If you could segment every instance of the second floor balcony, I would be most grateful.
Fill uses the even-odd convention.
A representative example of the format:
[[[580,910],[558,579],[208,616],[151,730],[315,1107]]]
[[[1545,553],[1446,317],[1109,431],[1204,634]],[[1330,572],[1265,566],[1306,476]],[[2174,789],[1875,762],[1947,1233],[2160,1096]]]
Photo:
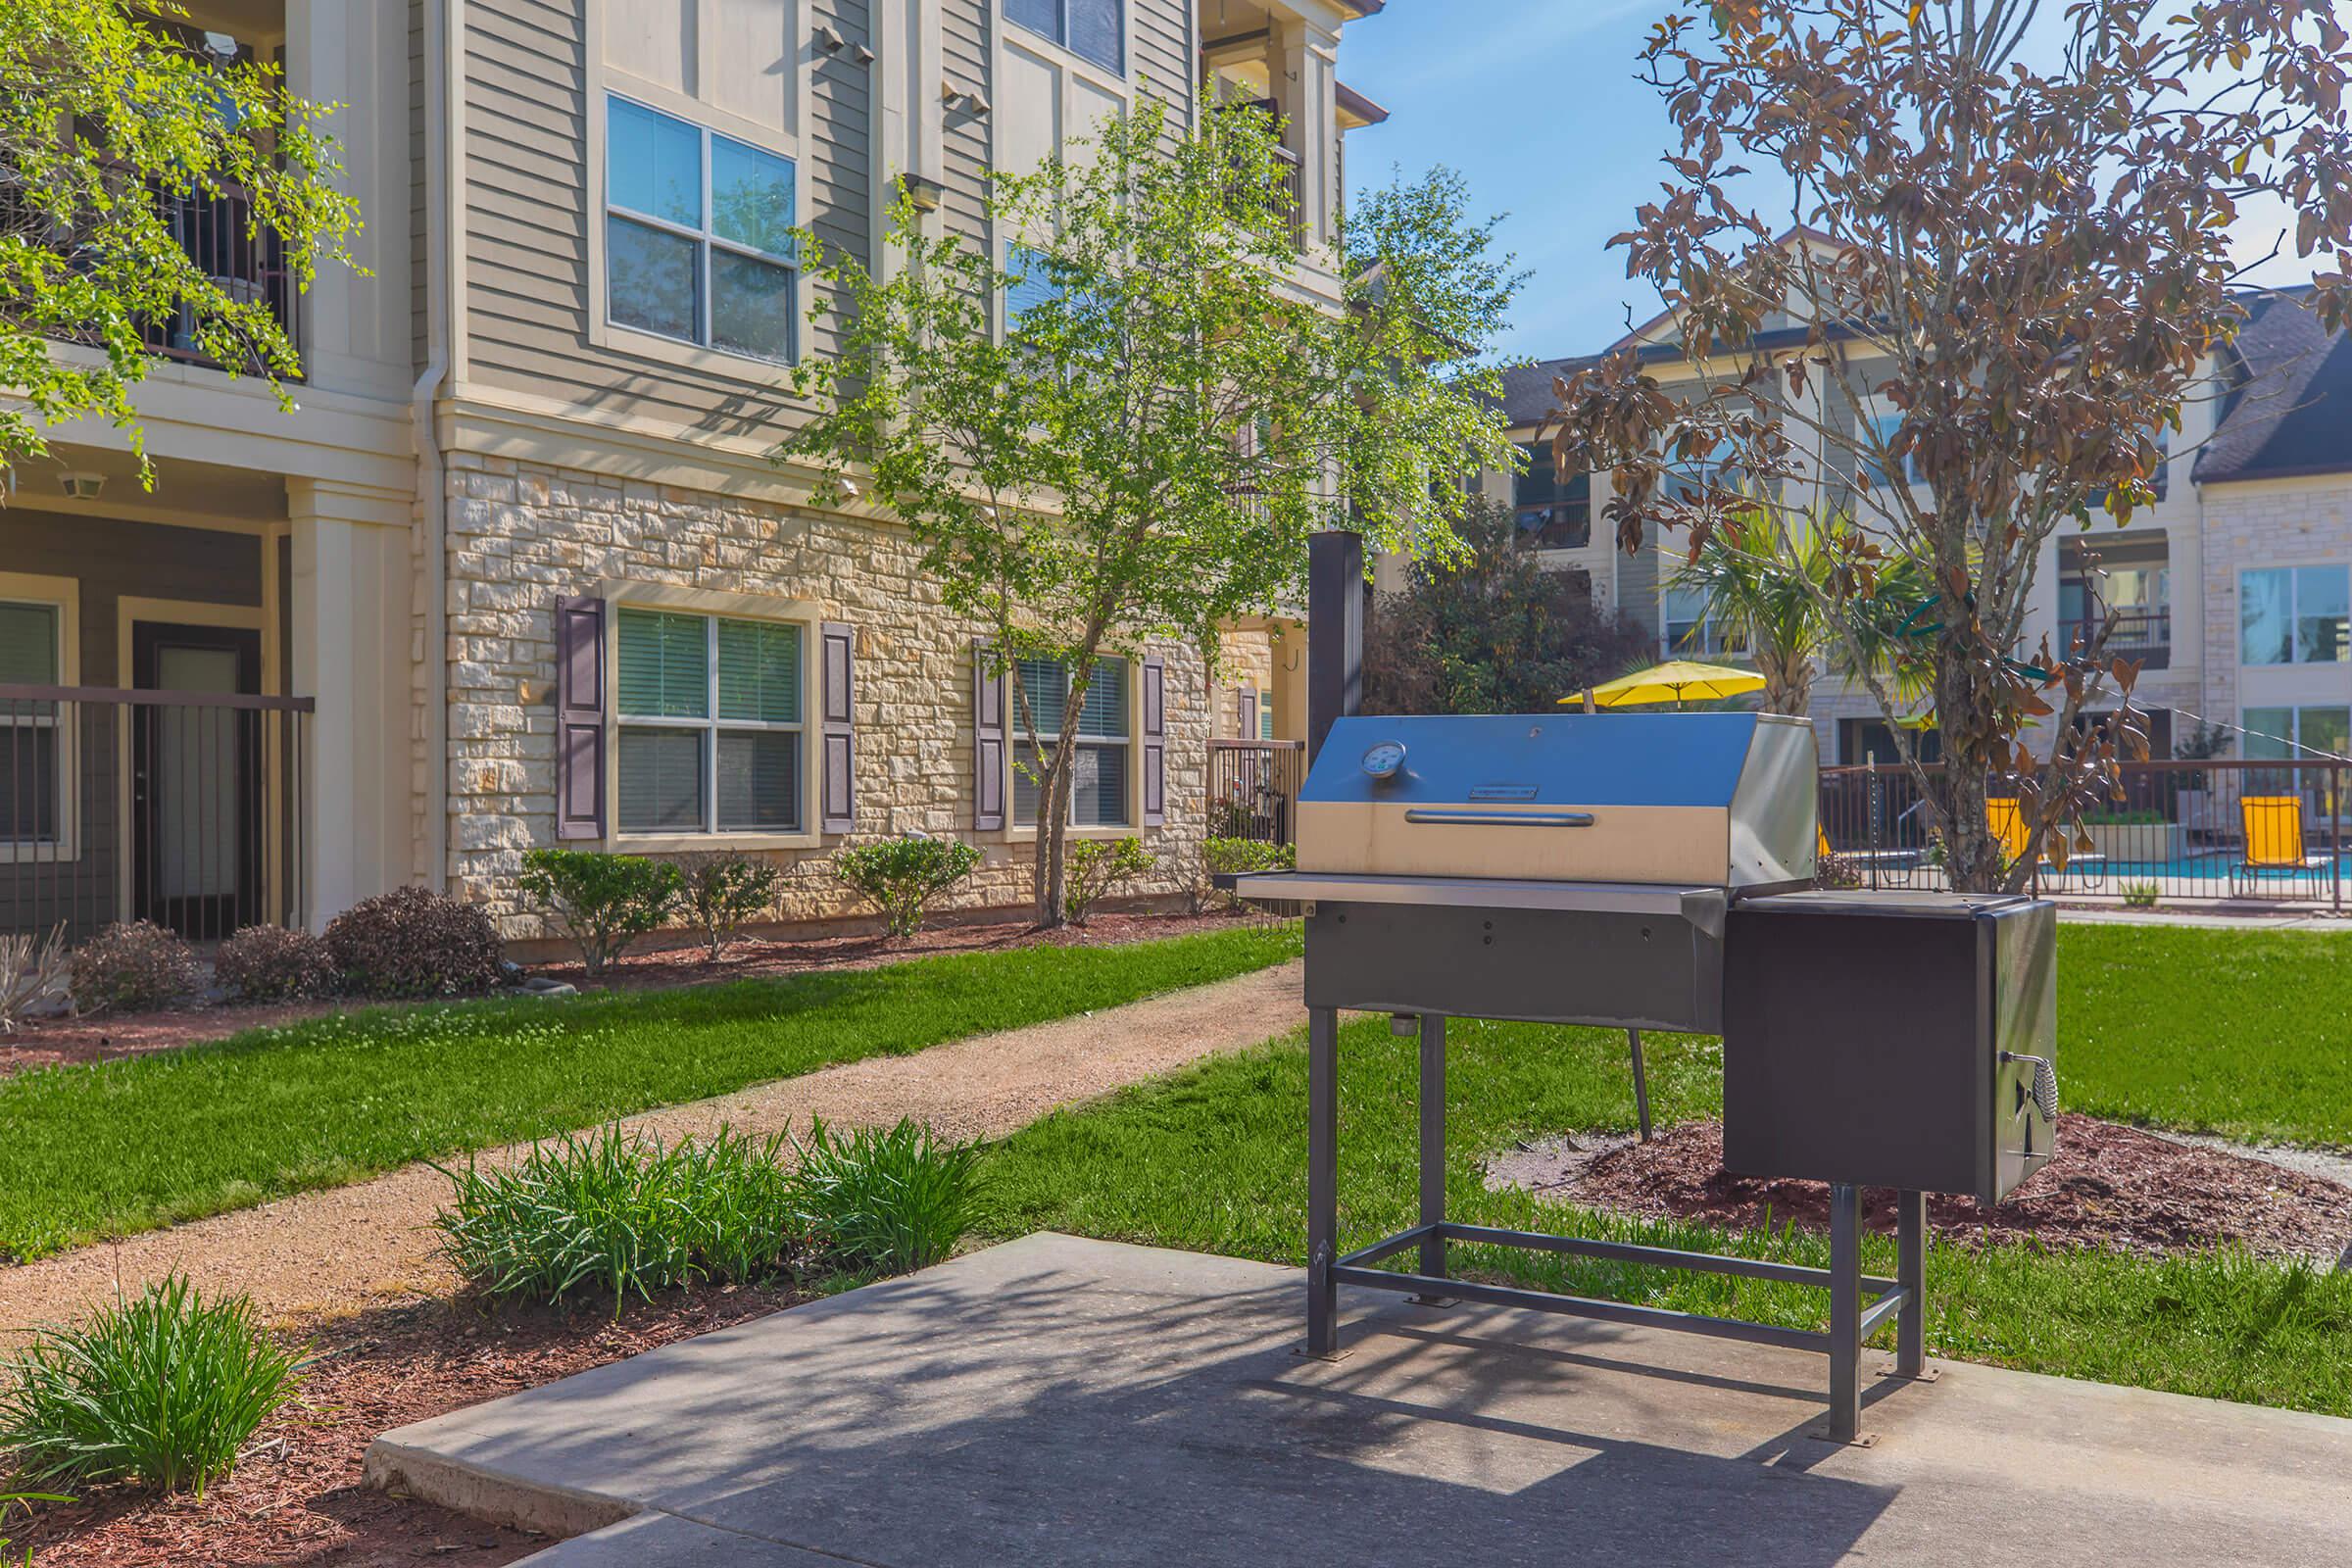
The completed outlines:
[[[2070,656],[2085,652],[2105,630],[2104,652],[2109,656],[2137,662],[2147,668],[2168,667],[2172,646],[2172,617],[2169,606],[2118,608],[2105,616],[2064,619],[2059,625],[2061,650]]]

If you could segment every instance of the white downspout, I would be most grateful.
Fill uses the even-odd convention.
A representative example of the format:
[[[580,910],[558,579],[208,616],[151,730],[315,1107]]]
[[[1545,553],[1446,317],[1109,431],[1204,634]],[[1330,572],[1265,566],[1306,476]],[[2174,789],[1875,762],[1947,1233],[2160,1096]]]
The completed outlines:
[[[425,180],[427,361],[412,390],[412,414],[423,545],[425,709],[426,886],[445,892],[449,878],[449,808],[446,471],[435,420],[435,404],[449,386],[455,362],[454,251],[458,229],[452,219],[462,186],[462,145],[458,133],[463,90],[464,0],[423,0],[425,91]]]

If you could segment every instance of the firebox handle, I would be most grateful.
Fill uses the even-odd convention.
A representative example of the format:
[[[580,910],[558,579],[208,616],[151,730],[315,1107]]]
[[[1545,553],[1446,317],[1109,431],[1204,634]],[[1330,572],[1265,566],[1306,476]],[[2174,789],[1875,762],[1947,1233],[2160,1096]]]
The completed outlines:
[[[1581,827],[1592,825],[1595,819],[1592,813],[1557,811],[1532,812],[1509,812],[1415,808],[1406,809],[1404,816],[1407,823],[1437,825]]]

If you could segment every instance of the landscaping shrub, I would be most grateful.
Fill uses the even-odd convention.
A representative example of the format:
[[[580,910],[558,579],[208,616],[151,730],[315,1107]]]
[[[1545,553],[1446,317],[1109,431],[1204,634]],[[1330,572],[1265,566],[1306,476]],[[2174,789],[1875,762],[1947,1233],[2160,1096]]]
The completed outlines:
[[[710,957],[715,962],[725,943],[733,939],[744,923],[773,904],[779,877],[774,864],[734,852],[716,852],[686,857],[678,862],[681,904],[696,928],[703,934]]]
[[[1833,852],[1820,854],[1817,858],[1816,886],[1825,889],[1857,889],[1863,886],[1865,880],[1859,867],[1852,858]]]
[[[707,1278],[729,1282],[753,1281],[789,1268],[804,1250],[805,1232],[775,1139],[760,1144],[725,1129],[710,1142],[668,1145],[610,1126],[594,1134],[536,1145],[522,1162],[507,1170],[444,1169],[453,1182],[453,1202],[436,1217],[444,1251],[461,1274],[495,1296],[521,1296],[550,1302],[585,1291],[611,1295],[615,1312],[627,1298]]]
[[[75,950],[70,961],[72,993],[76,1008],[87,1013],[111,1009],[132,1011],[158,1007],[204,988],[203,968],[191,946],[176,934],[148,920],[112,924]]]
[[[103,1307],[82,1326],[47,1330],[10,1359],[0,1393],[0,1447],[23,1485],[125,1480],[155,1491],[202,1490],[228,1472],[251,1435],[291,1396],[298,1380],[297,1359],[265,1337],[247,1297],[208,1302],[184,1277],[172,1275],[132,1300]]]
[[[976,1150],[941,1143],[921,1126],[906,1121],[892,1129],[838,1136],[819,1123],[790,1151],[780,1137],[759,1142],[724,1128],[710,1141],[670,1144],[612,1127],[536,1146],[520,1163],[507,1169],[444,1168],[454,1192],[436,1221],[444,1251],[461,1274],[493,1295],[552,1301],[584,1295],[611,1296],[615,1313],[629,1297],[701,1281],[749,1284],[781,1273],[867,1275],[921,1267],[946,1255],[975,1222]]]
[[[15,1032],[37,1006],[68,992],[70,962],[61,925],[44,937],[29,933],[0,936],[0,1034]]]
[[[1138,839],[1130,837],[1113,840],[1080,839],[1070,847],[1064,893],[1064,916],[1073,924],[1086,925],[1095,904],[1117,885],[1149,871],[1154,863]]]
[[[2160,888],[2155,882],[2133,882],[2125,884],[2122,891],[2123,900],[2127,906],[2138,908],[2155,908],[2160,902]]]
[[[338,967],[324,940],[306,931],[270,923],[241,928],[220,944],[215,957],[216,983],[246,1001],[262,1002],[321,997],[333,992],[338,980]]]
[[[928,903],[970,874],[982,858],[979,849],[959,841],[909,834],[870,844],[845,847],[837,853],[834,866],[843,880],[882,908],[889,936],[896,938],[910,936],[921,930]]]
[[[659,927],[678,897],[683,880],[675,865],[639,857],[542,848],[525,853],[521,891],[552,916],[580,950],[586,974],[597,977],[639,937]]]
[[[806,1141],[798,1144],[793,1185],[815,1256],[839,1270],[859,1276],[910,1272],[944,1259],[979,1220],[979,1150],[974,1146],[943,1142],[924,1126],[907,1118],[887,1130],[863,1128],[838,1136],[817,1120]]]
[[[344,988],[358,995],[375,998],[413,998],[467,995],[485,992],[498,983],[503,951],[495,926],[482,908],[420,887],[407,887],[364,901],[331,921],[323,938]]]
[[[1296,845],[1274,844],[1248,838],[1213,837],[1204,842],[1203,859],[1206,870],[1214,875],[1296,870]]]

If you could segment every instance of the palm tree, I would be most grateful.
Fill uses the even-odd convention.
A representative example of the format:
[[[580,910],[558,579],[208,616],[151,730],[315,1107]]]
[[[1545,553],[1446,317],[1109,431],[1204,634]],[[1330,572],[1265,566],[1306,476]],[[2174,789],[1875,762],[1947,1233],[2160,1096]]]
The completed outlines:
[[[1669,579],[1671,586],[1705,597],[1709,622],[1733,647],[1743,647],[1765,683],[1763,709],[1772,713],[1803,715],[1821,666],[1853,679],[1898,667],[1896,657],[1910,609],[1932,598],[1917,564],[1901,558],[1871,559],[1854,524],[1840,517],[1823,519],[1751,502],[1734,507]],[[1866,569],[1872,578],[1866,585],[1856,579]]]

